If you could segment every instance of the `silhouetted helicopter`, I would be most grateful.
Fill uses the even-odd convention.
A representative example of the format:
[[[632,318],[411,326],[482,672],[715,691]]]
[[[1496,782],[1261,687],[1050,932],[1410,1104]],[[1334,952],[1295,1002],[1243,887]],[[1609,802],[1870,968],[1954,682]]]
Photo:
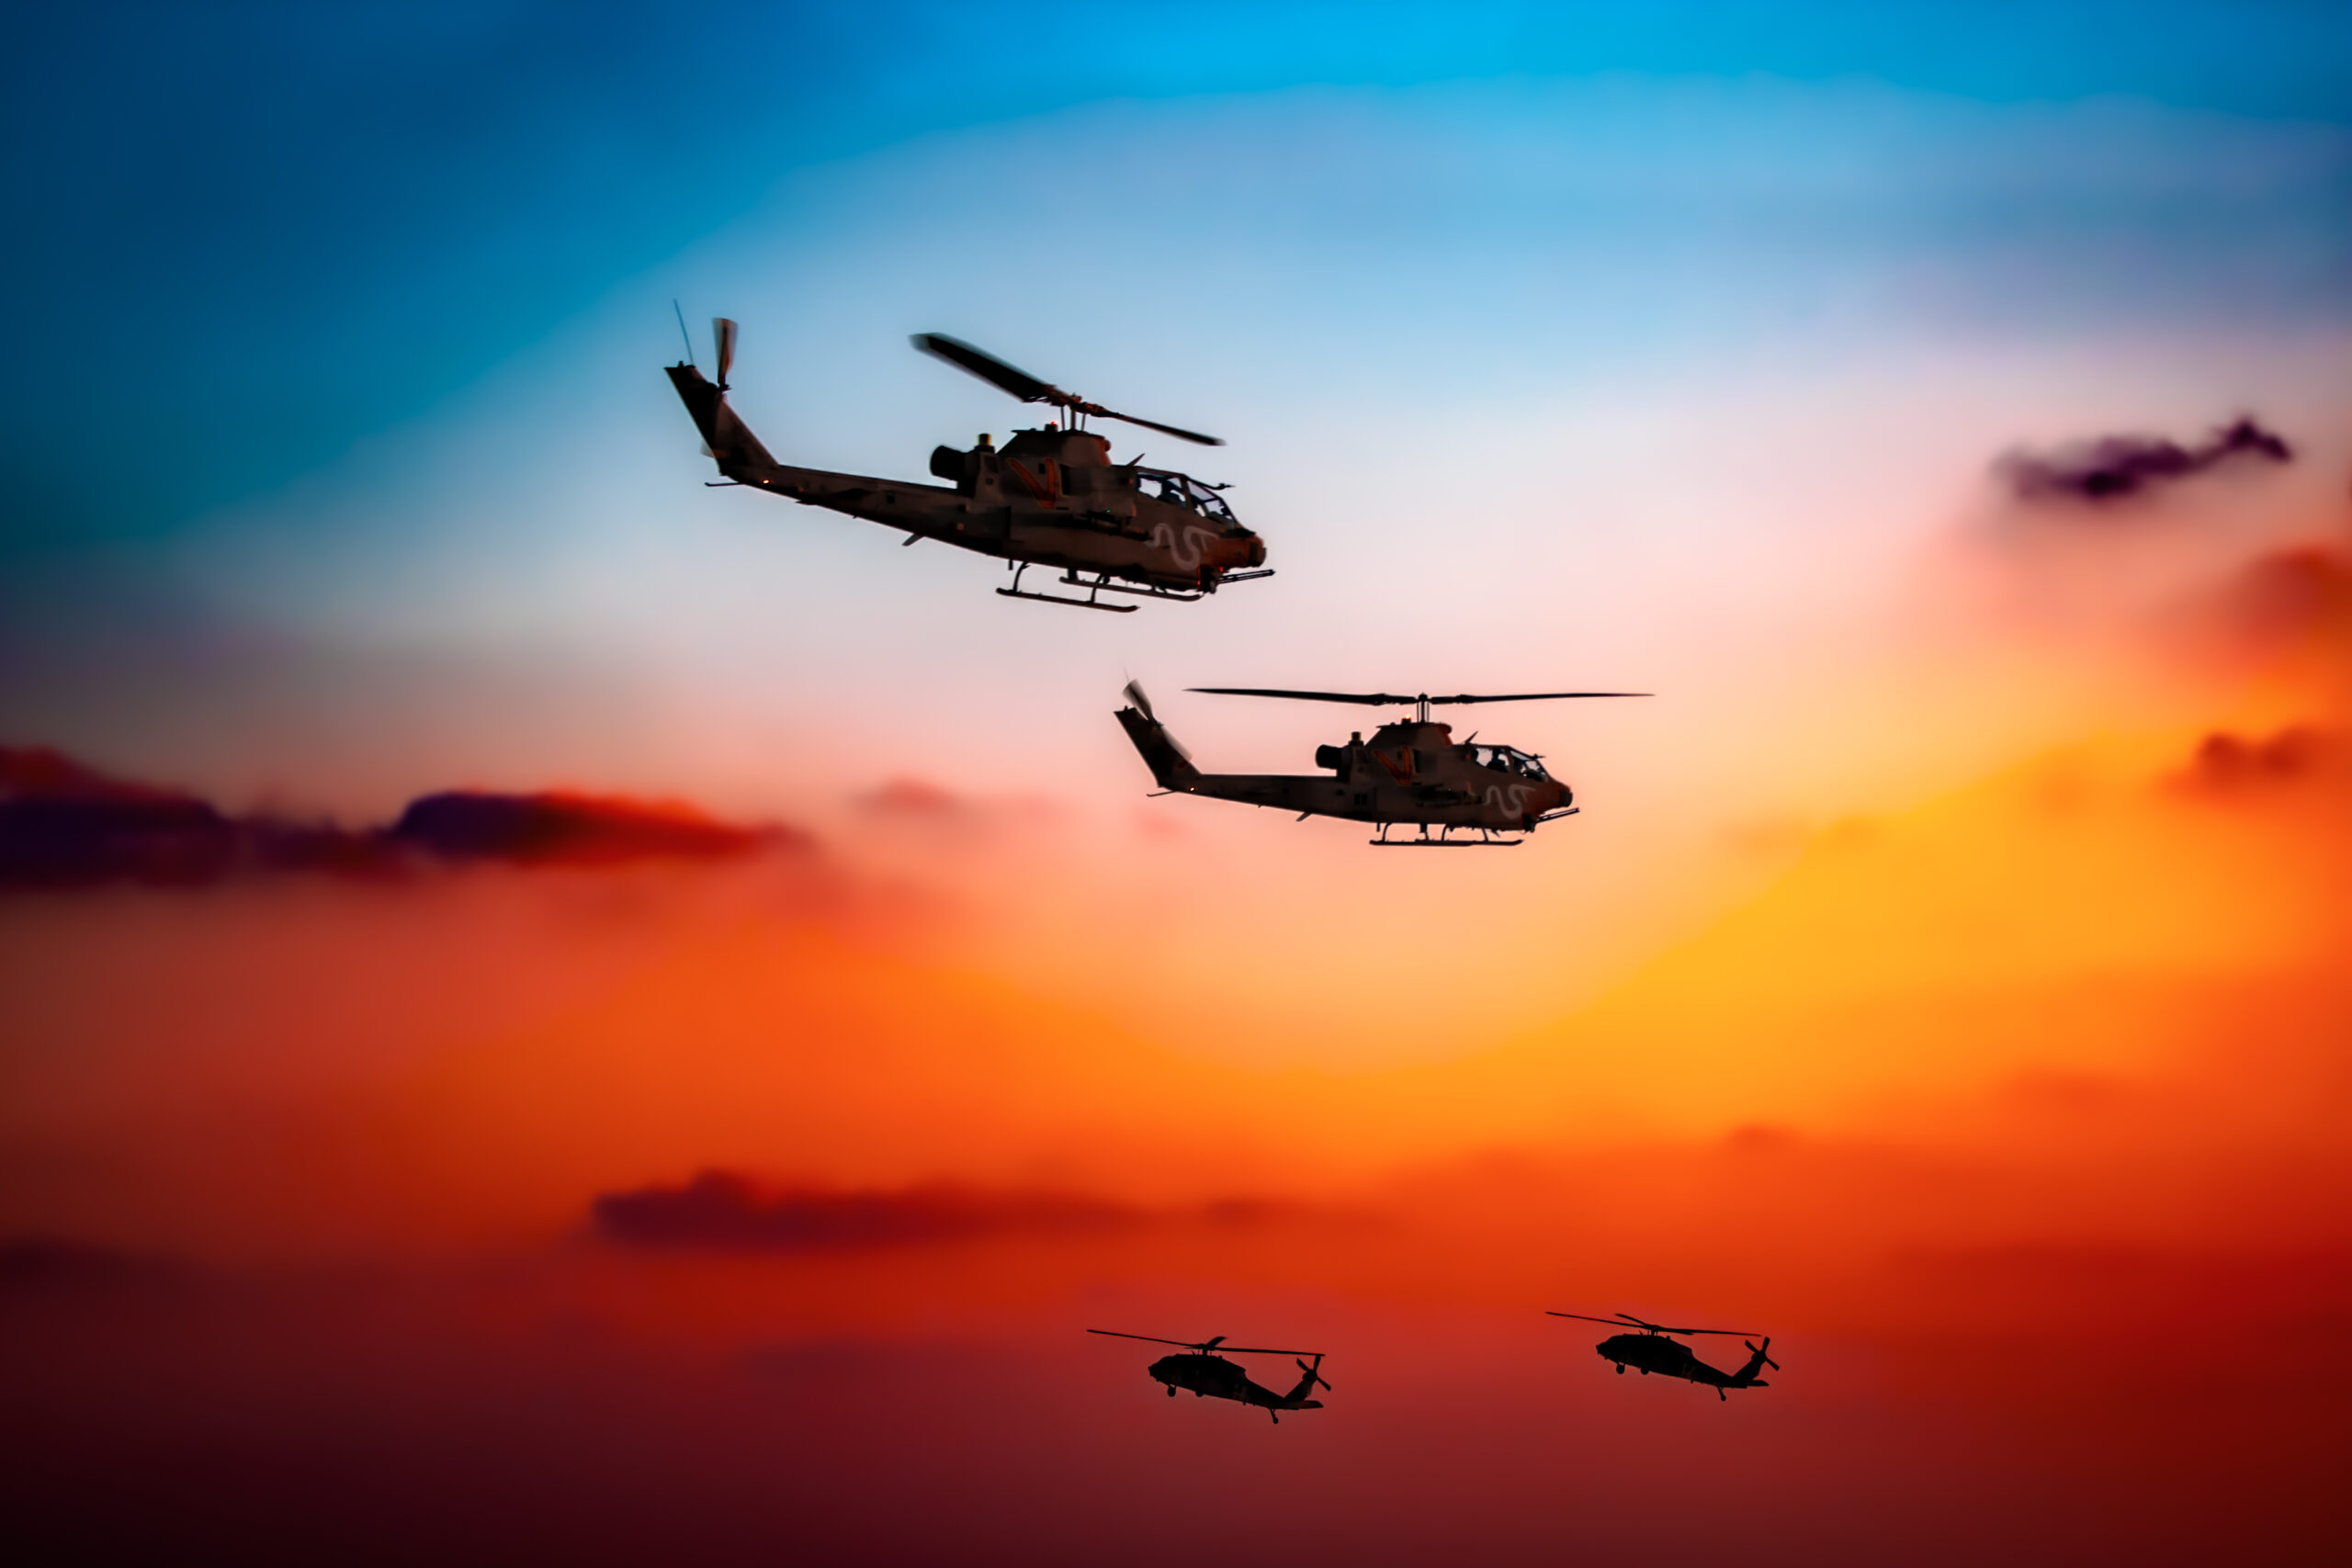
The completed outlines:
[[[1569,785],[1548,775],[1539,756],[1502,745],[1453,744],[1450,726],[1429,720],[1432,705],[1582,698],[1644,696],[1649,694],[1593,692],[1435,696],[1227,688],[1192,688],[1193,692],[1377,705],[1413,704],[1417,716],[1384,724],[1367,743],[1358,732],[1346,744],[1317,747],[1315,762],[1336,776],[1203,773],[1154,715],[1141,686],[1131,681],[1124,690],[1131,705],[1115,715],[1164,792],[1199,795],[1299,812],[1375,823],[1381,831],[1372,843],[1381,847],[1511,847],[1524,840],[1495,835],[1529,832],[1541,823],[1577,812]],[[1396,823],[1418,823],[1419,837],[1391,840],[1387,830]],[[1476,830],[1476,839],[1451,839],[1456,828]]]
[[[1223,1335],[1198,1343],[1091,1328],[1088,1333],[1180,1346],[1187,1354],[1164,1356],[1148,1368],[1148,1376],[1166,1385],[1169,1397],[1174,1397],[1180,1388],[1192,1390],[1197,1397],[1215,1396],[1268,1409],[1274,1423],[1279,1424],[1279,1411],[1322,1408],[1322,1402],[1307,1397],[1318,1384],[1328,1392],[1331,1386],[1320,1377],[1319,1367],[1325,1353],[1225,1346]],[[1286,1395],[1253,1382],[1238,1365],[1216,1353],[1221,1347],[1229,1354],[1269,1354],[1307,1358],[1295,1362],[1305,1375]]]
[[[1086,417],[1120,420],[1203,445],[1223,445],[1217,438],[1111,411],[1046,383],[956,338],[929,333],[913,337],[914,345],[1026,401],[1058,406],[1070,423],[1016,432],[1001,451],[985,434],[968,452],[943,446],[932,453],[929,471],[947,486],[899,481],[778,464],[727,403],[738,323],[721,317],[714,321],[718,378],[714,387],[689,360],[666,369],[725,479],[720,482],[747,486],[906,531],[908,546],[927,538],[1006,559],[1015,577],[1005,596],[1126,614],[1136,606],[1099,603],[1101,591],[1189,603],[1235,581],[1268,576],[1263,541],[1237,520],[1216,487],[1175,471],[1111,462],[1109,441],[1082,428]],[[1085,599],[1022,591],[1021,577],[1031,564],[1061,570],[1063,584],[1088,590]]]
[[[1550,1311],[1549,1315],[1600,1323],[1621,1329],[1630,1325],[1642,1332],[1616,1334],[1595,1348],[1598,1355],[1613,1362],[1620,1376],[1629,1364],[1645,1375],[1654,1372],[1715,1387],[1720,1399],[1728,1399],[1724,1390],[1769,1387],[1757,1374],[1763,1366],[1781,1370],[1767,1354],[1771,1338],[1764,1335],[1760,1347],[1752,1340],[1743,1340],[1753,1355],[1739,1371],[1730,1374],[1700,1360],[1690,1348],[1665,1336],[1706,1334],[1743,1336],[1753,1332],[1662,1326],[1620,1313],[1613,1319]]]

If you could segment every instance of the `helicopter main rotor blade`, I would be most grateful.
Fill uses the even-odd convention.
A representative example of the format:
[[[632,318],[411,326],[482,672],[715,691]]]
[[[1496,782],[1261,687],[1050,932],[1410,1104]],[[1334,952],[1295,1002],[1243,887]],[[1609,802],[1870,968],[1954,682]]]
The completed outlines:
[[[1102,1336],[1125,1337],[1148,1342],[1170,1345],[1190,1349],[1201,1349],[1204,1344],[1215,1342],[1197,1342],[1179,1341],[1160,1337],[1141,1336],[1125,1332],[1088,1328],[1086,1332]]]
[[[1539,700],[1601,698],[1646,697],[1656,694],[1647,693],[1603,692],[1555,692],[1535,694],[1431,695],[1427,700],[1431,704],[1459,705]]]
[[[1654,694],[1613,692],[1570,692],[1505,694],[1462,694],[1443,695],[1320,692],[1285,689],[1239,688],[1190,688],[1193,692],[1213,694],[1228,694],[1375,705],[1455,705],[1536,700],[1616,697],[1643,697]]]
[[[1067,402],[1072,400],[1057,389],[963,341],[943,333],[921,333],[910,336],[910,343],[919,349],[993,385],[1025,402]]]
[[[918,349],[966,371],[1023,401],[1057,404],[1076,413],[1129,423],[1199,445],[1224,446],[1221,438],[1110,410],[1061,389],[969,344],[944,333],[914,333],[910,341]]]
[[[1120,421],[1169,434],[1192,443],[1206,446],[1222,446],[1226,444],[1222,438],[1153,421],[1110,411],[1090,403],[1075,402],[1070,405],[1080,412],[1092,416]]]
[[[1199,1351],[1213,1350],[1229,1354],[1283,1354],[1296,1356],[1321,1356],[1326,1353],[1271,1348],[1236,1347],[1224,1344],[1222,1336],[1200,1342],[1180,1341],[1160,1337],[1142,1336],[1125,1332],[1089,1328],[1085,1332],[1110,1337],[1116,1337],[1170,1345]]]
[[[1232,694],[1262,697],[1355,704],[1369,705],[1411,705],[1419,700],[1414,696],[1387,694],[1354,694],[1278,689],[1239,688],[1189,688],[1193,692],[1213,694]]]
[[[1702,1334],[1743,1336],[1753,1335],[1758,1331],[1726,1330],[1668,1326],[1650,1323],[1622,1313],[1612,1317],[1601,1317],[1577,1314],[1558,1312],[1546,1309],[1546,1314],[1603,1324],[1614,1327],[1636,1327],[1648,1332],[1679,1335],[1695,1335]]]

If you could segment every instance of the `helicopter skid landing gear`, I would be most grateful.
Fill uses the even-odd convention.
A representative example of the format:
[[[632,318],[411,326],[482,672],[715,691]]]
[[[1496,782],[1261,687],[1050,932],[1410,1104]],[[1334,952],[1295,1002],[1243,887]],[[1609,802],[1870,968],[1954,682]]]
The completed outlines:
[[[1082,580],[1071,573],[1057,581],[1072,586],[1086,587],[1094,592],[1105,591],[1181,603],[1195,602],[1206,595],[1207,591],[1191,592],[1150,586],[1136,586],[1110,581],[1107,574],[1100,574],[1092,581]]]
[[[1438,837],[1430,837],[1428,823],[1421,824],[1419,837],[1404,840],[1390,840],[1387,834],[1392,823],[1381,822],[1379,836],[1367,842],[1375,847],[1517,847],[1525,840],[1520,838],[1498,837],[1493,829],[1477,828],[1479,838],[1456,840],[1450,837],[1453,824],[1441,825]]]
[[[1028,563],[1023,562],[1015,571],[1013,587],[995,590],[999,595],[1041,603],[1084,608],[1116,614],[1133,613],[1138,606],[1128,604],[1111,604],[1099,603],[1094,596],[1104,587],[1113,586],[1105,581],[1085,583],[1074,576],[1066,576],[1058,581],[1076,586],[1090,587],[1089,598],[1078,599],[1033,592],[1023,592],[1019,585]]]

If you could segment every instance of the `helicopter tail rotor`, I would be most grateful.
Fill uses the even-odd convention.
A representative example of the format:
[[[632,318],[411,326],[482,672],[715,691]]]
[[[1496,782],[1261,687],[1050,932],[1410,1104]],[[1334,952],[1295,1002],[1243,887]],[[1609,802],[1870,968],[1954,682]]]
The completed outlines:
[[[1286,1394],[1285,1403],[1289,1407],[1305,1408],[1319,1408],[1321,1404],[1311,1397],[1318,1384],[1328,1393],[1329,1386],[1319,1375],[1321,1354],[1316,1354],[1312,1363],[1302,1358],[1295,1361],[1303,1375],[1300,1380]]]
[[[1752,1353],[1747,1362],[1722,1386],[1746,1388],[1769,1386],[1760,1378],[1761,1370],[1768,1366],[1776,1371],[1780,1370],[1778,1363],[1771,1360],[1767,1353],[1771,1339],[1766,1336],[1760,1345],[1752,1340],[1744,1341]]]
[[[717,385],[719,392],[729,390],[729,378],[734,357],[739,324],[732,319],[714,317],[713,327],[718,373]]]
[[[714,459],[726,478],[739,483],[760,483],[763,475],[777,468],[775,459],[730,407],[726,398],[739,330],[733,319],[713,318],[713,335],[717,356],[717,383],[707,380],[691,362],[670,367],[665,371],[702,437],[704,453]]]
[[[1131,679],[1124,687],[1124,695],[1147,721],[1157,723],[1156,716],[1147,694],[1138,682]]]

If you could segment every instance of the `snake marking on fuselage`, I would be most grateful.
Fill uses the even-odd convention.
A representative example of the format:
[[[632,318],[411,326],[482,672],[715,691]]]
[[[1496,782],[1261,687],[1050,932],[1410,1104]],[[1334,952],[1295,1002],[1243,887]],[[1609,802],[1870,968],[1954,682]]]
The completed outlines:
[[[1485,804],[1488,807],[1501,811],[1508,817],[1522,817],[1525,813],[1526,798],[1530,791],[1530,785],[1521,784],[1508,786],[1489,785],[1485,793]]]
[[[1183,525],[1181,530],[1166,522],[1156,525],[1149,542],[1153,548],[1170,548],[1180,570],[1195,572],[1202,564],[1204,545],[1216,536],[1213,530],[1196,525]]]

